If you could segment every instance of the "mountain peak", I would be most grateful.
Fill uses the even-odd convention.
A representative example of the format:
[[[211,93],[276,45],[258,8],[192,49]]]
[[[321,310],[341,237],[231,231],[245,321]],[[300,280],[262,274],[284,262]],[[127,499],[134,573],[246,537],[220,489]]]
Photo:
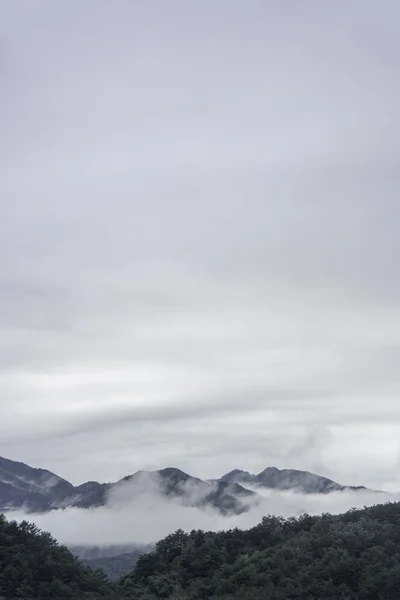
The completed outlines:
[[[280,469],[273,466],[269,466],[256,475],[236,469],[221,477],[219,481],[237,483],[241,485],[249,485],[256,488],[276,489],[281,491],[290,490],[308,494],[314,493],[323,494],[339,491],[348,490],[356,490],[357,488],[341,485],[330,479],[307,471],[292,469]],[[358,489],[367,489],[359,487]]]
[[[262,471],[258,474],[258,476],[264,474],[274,474],[280,472],[281,472],[281,470],[274,466],[270,466],[268,467],[267,467]]]
[[[192,477],[183,471],[177,468],[173,467],[168,467],[154,472],[157,473],[163,477],[178,479],[179,479],[183,481],[193,478]]]
[[[251,483],[254,477],[255,476],[247,471],[238,469],[234,469],[220,478],[219,481],[227,482],[232,483],[246,482]]]
[[[183,505],[203,507],[208,506],[223,514],[238,514],[248,509],[247,499],[249,498],[248,490],[220,482],[207,482],[192,476],[177,468],[169,467],[156,471],[139,471],[114,483],[100,483],[92,481],[75,486],[52,473],[43,469],[35,469],[25,464],[2,458],[0,465],[0,512],[23,507],[30,512],[42,512],[69,506],[84,508],[104,506],[111,502],[115,491],[114,499],[122,497],[123,501],[129,501],[142,493],[159,494],[166,499],[178,499]],[[132,486],[124,485],[132,482]]]
[[[260,497],[257,493],[257,488],[298,491],[302,493],[325,494],[337,491],[350,490],[354,491],[367,489],[362,487],[343,486],[327,478],[305,471],[268,467],[256,475],[244,470],[235,469],[216,480],[203,481],[186,473],[179,468],[169,467],[154,471],[140,471],[113,483],[100,483],[92,481],[76,486],[47,470],[34,468],[24,463],[14,461],[0,457],[0,512],[23,507],[30,512],[42,512],[69,506],[84,508],[104,506],[112,502],[113,492],[117,496],[122,492],[123,501],[129,501],[142,492],[159,494],[167,499],[178,499],[183,505],[203,507],[209,506],[224,514],[238,514],[249,509],[249,501],[254,502]],[[123,485],[132,481],[132,487]]]

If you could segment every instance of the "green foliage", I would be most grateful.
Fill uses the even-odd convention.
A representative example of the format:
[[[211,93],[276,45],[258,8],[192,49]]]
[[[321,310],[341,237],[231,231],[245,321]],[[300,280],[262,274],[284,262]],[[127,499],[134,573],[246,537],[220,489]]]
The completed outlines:
[[[319,517],[304,516],[287,519],[272,516],[264,517],[259,525],[247,531],[237,529],[215,533],[196,531],[185,533],[180,530],[159,542],[154,551],[139,558],[134,572],[120,580],[119,589],[124,598],[138,600],[340,600],[400,600],[400,504],[394,503],[349,512],[338,516],[326,514]]]
[[[201,531],[184,532],[180,529],[159,542],[153,551],[140,557],[134,571],[112,586],[102,571],[92,571],[46,533],[42,532],[33,524],[9,522],[0,516],[0,600],[287,600],[400,600],[400,504],[394,503],[349,512],[338,516],[326,514],[319,517],[304,516],[287,519],[271,516],[264,517],[259,525],[245,531],[236,529],[214,533]]]
[[[112,587],[102,572],[95,572],[86,567],[70,553],[66,547],[59,545],[48,533],[40,531],[35,525],[25,521],[19,524],[14,521],[8,522],[4,516],[0,514],[0,600],[61,600],[65,599],[78,600],[94,600],[105,599],[114,600]]]

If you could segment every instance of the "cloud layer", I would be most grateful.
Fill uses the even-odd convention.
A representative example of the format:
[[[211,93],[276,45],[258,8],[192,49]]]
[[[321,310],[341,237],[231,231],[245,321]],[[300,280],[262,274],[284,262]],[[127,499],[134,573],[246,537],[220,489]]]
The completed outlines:
[[[349,491],[310,495],[298,493],[256,489],[261,498],[254,500],[250,511],[240,515],[224,516],[210,508],[201,508],[188,504],[203,500],[204,494],[202,488],[192,483],[183,500],[178,497],[167,497],[161,493],[159,486],[154,478],[149,481],[149,473],[133,483],[128,481],[111,495],[105,507],[92,509],[67,508],[63,510],[55,510],[48,513],[26,515],[19,511],[9,513],[8,517],[19,520],[26,519],[33,521],[42,529],[51,532],[59,542],[72,546],[95,546],[106,547],[153,543],[180,528],[188,531],[198,528],[215,531],[237,527],[248,528],[257,524],[264,515],[272,514],[286,517],[304,514],[339,513],[354,508],[360,508],[382,502],[398,500],[399,496],[393,495],[384,496],[368,491],[353,492]]]

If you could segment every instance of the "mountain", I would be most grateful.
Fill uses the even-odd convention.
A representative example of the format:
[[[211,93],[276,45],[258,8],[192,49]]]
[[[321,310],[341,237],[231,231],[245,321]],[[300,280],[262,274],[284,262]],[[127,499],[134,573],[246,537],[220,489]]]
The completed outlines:
[[[131,572],[134,568],[139,557],[147,551],[135,550],[133,551],[113,556],[86,559],[82,559],[85,564],[93,570],[101,569],[110,581],[116,581],[121,577]]]
[[[268,467],[256,475],[248,472],[236,469],[222,476],[218,481],[223,482],[236,483],[242,485],[249,485],[253,487],[282,490],[291,490],[308,494],[325,494],[338,491],[351,490],[355,491],[360,490],[366,490],[365,486],[344,486],[334,481],[307,471],[288,469],[281,470],[275,467]]]
[[[185,506],[213,507],[223,514],[239,514],[249,509],[249,502],[257,500],[257,494],[235,483],[214,481],[204,481],[198,478],[191,476],[177,468],[167,468],[157,471],[140,471],[133,475],[125,478],[113,485],[110,495],[114,497],[122,490],[124,485],[129,484],[129,489],[137,489],[136,493],[148,493],[153,491],[160,491],[164,496],[178,498]]]
[[[118,545],[109,545],[95,546],[91,545],[77,546],[69,546],[70,552],[93,570],[100,569],[105,573],[110,581],[115,581],[124,575],[132,571],[139,557],[143,554],[151,552],[154,548],[153,544],[122,544]]]
[[[99,559],[112,558],[127,554],[136,554],[140,555],[152,551],[154,547],[154,544],[144,544],[130,543],[128,544],[114,544],[97,546],[99,545],[73,545],[67,546],[73,555],[86,562]]]
[[[110,484],[102,484],[95,482],[88,482],[79,486],[75,486],[66,480],[47,470],[33,467],[23,463],[0,457],[0,511],[5,511],[14,508],[23,508],[30,512],[41,512],[68,506],[73,506],[85,508],[104,505],[106,494]]]
[[[47,470],[34,468],[23,463],[0,457],[0,513],[15,509],[22,509],[28,512],[43,512],[55,509],[68,507],[91,508],[121,503],[125,505],[134,499],[142,499],[156,494],[169,498],[174,498],[186,506],[209,507],[218,511],[222,514],[238,514],[248,511],[251,505],[261,500],[255,490],[263,488],[322,494],[347,490],[367,490],[363,487],[343,486],[327,478],[305,471],[269,467],[256,475],[236,469],[216,480],[203,480],[192,476],[176,468],[167,468],[156,471],[142,471],[129,475],[114,483],[102,483],[91,481],[75,486],[66,480]]]
[[[113,483],[89,482],[76,486],[47,470],[34,468],[22,463],[0,457],[0,513],[21,508],[28,512],[45,512],[53,509],[71,507],[87,508],[105,506],[109,503],[128,502],[132,499],[156,493],[166,497],[179,499],[182,504],[188,506],[211,507],[223,514],[239,514],[249,509],[250,501],[254,501],[257,495],[234,482],[205,481],[191,476],[178,469],[168,468],[158,471],[140,471]]]
[[[14,461],[0,457],[0,510],[3,510],[10,505],[19,507],[24,506],[28,507],[32,506],[41,511],[50,510],[54,504],[58,504],[64,498],[74,493],[74,487],[72,484],[51,472],[43,469],[33,468],[23,463]]]

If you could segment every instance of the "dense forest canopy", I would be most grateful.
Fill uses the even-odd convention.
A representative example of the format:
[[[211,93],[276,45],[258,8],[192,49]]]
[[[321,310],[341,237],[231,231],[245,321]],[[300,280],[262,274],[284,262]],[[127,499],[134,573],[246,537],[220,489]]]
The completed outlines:
[[[140,600],[152,600],[168,598],[179,600],[215,599],[234,600],[393,600],[400,599],[400,504],[392,503],[359,510],[353,510],[343,515],[335,516],[327,514],[318,517],[304,516],[286,519],[273,516],[266,516],[258,526],[244,531],[238,529],[215,533],[177,531],[158,543],[154,551],[139,558],[134,572],[121,580],[121,590],[125,597]]]
[[[111,585],[100,571],[96,572],[85,566],[64,546],[59,545],[50,534],[39,530],[34,524],[24,521],[18,524],[14,521],[7,521],[4,516],[0,515],[0,600],[62,600],[66,599],[81,600],[98,600],[106,598],[110,600],[115,598]]]
[[[108,581],[102,572],[90,570],[48,534],[40,531],[33,524],[9,522],[2,516],[0,520],[0,600],[61,600],[65,598],[91,600],[106,598],[110,600],[365,600],[400,600],[400,503],[388,503],[360,510],[352,510],[342,515],[303,516],[289,519],[273,516],[265,516],[259,525],[248,530],[236,529],[214,533],[195,529],[189,533],[179,530],[158,542],[154,550],[139,557],[134,570],[115,584]]]

